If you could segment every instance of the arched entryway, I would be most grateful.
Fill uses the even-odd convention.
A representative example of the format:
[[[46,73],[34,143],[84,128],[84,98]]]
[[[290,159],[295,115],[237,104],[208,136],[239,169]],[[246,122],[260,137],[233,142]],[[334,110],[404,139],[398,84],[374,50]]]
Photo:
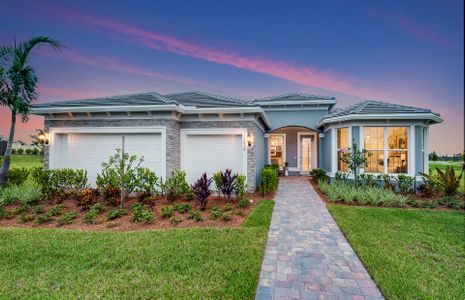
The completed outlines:
[[[287,161],[289,172],[294,175],[303,175],[308,174],[313,169],[319,167],[319,133],[316,131],[305,127],[297,126],[286,126],[268,133],[268,149],[267,154],[268,164],[273,164],[278,165],[282,169]]]

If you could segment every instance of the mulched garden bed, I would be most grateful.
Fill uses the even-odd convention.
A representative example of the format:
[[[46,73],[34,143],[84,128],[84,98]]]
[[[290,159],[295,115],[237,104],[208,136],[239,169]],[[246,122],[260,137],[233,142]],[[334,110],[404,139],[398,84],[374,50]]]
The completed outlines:
[[[175,211],[172,216],[182,221],[177,224],[172,223],[171,217],[163,218],[160,214],[162,207],[187,203],[191,205],[193,210],[199,210],[199,205],[195,200],[189,201],[181,197],[173,203],[169,203],[165,197],[157,196],[150,207],[154,217],[152,223],[139,223],[131,221],[131,205],[138,202],[136,197],[128,197],[125,202],[124,207],[128,210],[128,214],[113,220],[107,220],[108,211],[120,208],[105,204],[105,210],[99,213],[92,224],[84,222],[84,216],[90,209],[82,210],[71,197],[62,201],[52,200],[43,200],[39,203],[43,208],[43,212],[37,213],[32,206],[25,212],[18,213],[8,218],[0,219],[0,226],[4,227],[57,228],[57,227],[78,230],[115,230],[119,231],[160,229],[171,228],[206,227],[237,227],[241,225],[247,217],[252,208],[256,206],[258,202],[264,199],[274,199],[273,193],[262,198],[258,193],[250,193],[244,195],[243,199],[250,199],[250,204],[246,208],[239,207],[237,199],[233,198],[229,200],[227,198],[214,195],[210,196],[207,206],[205,210],[201,211],[203,221],[197,221],[188,218],[189,212],[183,213]],[[59,215],[52,217],[51,221],[40,224],[35,224],[34,219],[29,220],[25,222],[21,220],[21,215],[25,215],[33,218],[39,215],[44,215],[59,204],[63,204],[66,207],[61,211]],[[216,220],[210,219],[211,209],[213,206],[218,206],[222,212],[226,213],[230,216],[230,220],[224,220],[221,217]],[[57,221],[59,218],[69,212],[76,212],[77,216],[73,219],[71,224],[59,225]],[[8,213],[22,206],[19,204],[10,204],[3,209]],[[231,211],[225,211],[225,205],[229,203],[232,207]]]
[[[340,202],[333,201],[324,194],[320,189],[316,180],[310,177],[309,181],[321,198],[326,204],[346,206],[353,206],[376,207],[385,208],[389,206],[377,206],[369,204],[365,205],[361,205],[356,202],[348,203],[343,202],[345,201],[338,201]],[[396,208],[411,209],[429,209],[449,211],[455,211],[459,210],[463,211],[465,209],[454,209],[437,203],[437,207],[433,208],[428,208],[424,207],[412,206],[407,204],[402,207],[398,207]],[[429,198],[424,198],[417,194],[409,194],[408,196],[412,198],[421,204],[427,202],[436,201],[441,198],[441,195],[435,195]]]

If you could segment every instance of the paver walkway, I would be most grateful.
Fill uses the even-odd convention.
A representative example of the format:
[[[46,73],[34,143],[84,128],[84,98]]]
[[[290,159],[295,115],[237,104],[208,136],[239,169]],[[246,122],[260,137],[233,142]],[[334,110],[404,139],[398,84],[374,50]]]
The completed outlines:
[[[280,181],[270,227],[256,295],[256,299],[383,299],[382,295],[323,203],[320,197],[310,184],[307,177],[283,177]]]

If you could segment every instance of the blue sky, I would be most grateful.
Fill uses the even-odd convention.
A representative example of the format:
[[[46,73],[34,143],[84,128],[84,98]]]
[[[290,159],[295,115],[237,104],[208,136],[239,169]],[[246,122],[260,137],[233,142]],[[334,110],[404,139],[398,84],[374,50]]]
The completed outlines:
[[[463,149],[464,62],[463,57],[463,1],[250,1],[77,1],[69,4],[63,1],[13,1],[5,0],[0,11],[0,44],[12,44],[14,34],[19,41],[35,35],[50,35],[68,47],[61,53],[55,53],[44,47],[35,52],[31,60],[40,77],[40,102],[147,91],[170,92],[199,90],[246,98],[255,98],[290,92],[302,92],[336,96],[341,107],[367,98],[434,109],[444,117],[444,123],[432,127],[431,149],[444,153],[458,152]],[[40,125],[41,118],[33,118],[30,123],[18,126],[18,138],[25,138],[29,132]],[[5,110],[1,110],[1,134],[5,135],[9,116]]]

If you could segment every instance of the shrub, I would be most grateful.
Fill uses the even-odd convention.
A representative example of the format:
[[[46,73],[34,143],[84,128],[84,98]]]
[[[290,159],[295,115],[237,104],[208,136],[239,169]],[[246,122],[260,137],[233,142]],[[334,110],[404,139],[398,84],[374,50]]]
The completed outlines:
[[[95,204],[91,206],[90,210],[84,215],[84,222],[89,223],[93,223],[95,218],[102,212],[105,210],[105,207],[103,203],[95,203]]]
[[[372,174],[368,173],[363,173],[359,175],[359,177],[360,183],[364,186],[378,186],[378,181],[376,176]]]
[[[223,172],[219,171],[213,174],[212,178],[215,184],[216,191],[218,192],[218,196],[221,196],[221,191],[222,177],[222,173]]]
[[[27,206],[35,204],[38,202],[42,195],[41,190],[39,186],[35,184],[23,184],[18,186],[16,185],[8,186],[2,190],[2,194],[0,198],[0,206],[7,205],[16,202],[21,202],[22,204]]]
[[[84,209],[87,209],[98,200],[99,194],[99,190],[97,189],[89,188],[81,191],[78,191],[75,196],[76,202],[76,204]]]
[[[49,215],[50,217],[54,216],[57,216],[61,214],[61,213],[65,208],[66,207],[62,204],[58,204],[50,209],[50,211],[46,214]]]
[[[123,201],[128,194],[134,191],[138,184],[137,179],[137,171],[144,159],[138,159],[137,156],[126,153],[122,156],[121,149],[116,149],[116,153],[114,155],[110,156],[108,162],[102,162],[102,169],[101,173],[97,175],[97,185],[99,188],[112,187],[116,187],[120,189],[123,194]],[[121,207],[125,204],[124,203],[120,203]]]
[[[428,200],[430,201],[425,201],[422,203],[422,207],[425,208],[436,208],[438,205],[437,201],[433,200]]]
[[[177,205],[176,209],[179,213],[184,214],[192,210],[192,205],[187,203],[182,203]]]
[[[227,169],[223,172],[221,172],[221,180],[219,188],[221,191],[221,193],[229,199],[234,190],[234,183],[237,176],[237,174],[233,175],[232,176],[232,171],[231,169]]]
[[[65,213],[57,219],[57,222],[59,226],[67,225],[68,224],[72,224],[74,219],[76,219],[77,215],[78,214],[74,211],[70,211]]]
[[[310,174],[313,178],[314,179],[318,182],[320,181],[324,181],[328,182],[329,180],[329,176],[328,176],[326,171],[322,169],[316,168],[311,170]]]
[[[41,215],[36,215],[34,218],[34,224],[39,225],[41,224],[50,222],[52,219],[51,215],[49,214],[45,214]]]
[[[392,190],[394,189],[394,183],[392,181],[392,177],[388,174],[381,174],[383,175],[378,175],[379,179],[379,180],[383,182],[383,186],[385,189]]]
[[[421,197],[425,198],[429,198],[434,194],[434,190],[432,186],[427,182],[429,181],[424,180],[424,182],[419,185],[417,190]]]
[[[221,217],[223,221],[230,221],[231,219],[231,214],[229,213],[222,213]]]
[[[22,167],[24,168],[10,168],[8,175],[8,183],[12,185],[20,185],[26,181],[29,175],[30,171],[29,169]]]
[[[164,218],[170,218],[173,214],[175,210],[176,209],[172,206],[165,206],[161,208],[160,213],[161,217]]]
[[[182,219],[181,219],[177,217],[174,216],[170,218],[170,220],[171,224],[175,225],[175,226],[182,222]]]
[[[406,204],[413,207],[417,207],[421,205],[420,204],[415,198],[409,197],[406,202]]]
[[[157,194],[159,189],[160,189],[159,180],[155,173],[148,168],[145,168],[141,167],[137,169],[136,174],[136,179],[137,185],[135,189],[136,191],[145,192],[148,196],[155,195]]]
[[[31,152],[32,155],[39,155],[39,149],[37,148],[33,148]]]
[[[223,211],[225,212],[230,211],[234,209],[232,205],[229,203],[225,204],[223,207]]]
[[[164,185],[166,192],[167,196],[167,200],[170,202],[175,202],[179,195],[188,193],[188,192],[190,188],[186,181],[186,175],[185,171],[179,170],[175,170],[177,171],[173,171],[171,177],[167,179]]]
[[[458,209],[464,208],[464,204],[465,204],[463,201],[461,201],[455,197],[449,196],[443,196],[437,200],[438,204],[440,204],[449,207],[449,208]]]
[[[107,220],[113,220],[124,216],[128,214],[128,213],[127,209],[112,209],[114,210],[110,210],[107,215]]]
[[[34,216],[26,214],[27,213],[22,213],[19,218],[21,223],[27,223],[32,221],[33,219],[34,221]]]
[[[50,177],[50,183],[49,183],[54,190],[61,190],[65,191],[74,190],[81,190],[87,187],[88,178],[87,177],[87,171],[82,169],[68,169],[54,169],[49,171]]]
[[[139,204],[140,203],[136,203],[131,206],[132,213],[131,220],[133,222],[151,223],[153,221],[154,217],[152,212],[148,206]]]
[[[21,155],[24,153],[24,149],[20,148],[17,148],[16,150],[16,154]]]
[[[343,172],[337,171],[339,172],[336,172],[335,176],[335,180],[337,181],[341,181],[345,182],[349,180],[348,179],[349,173]]]
[[[36,205],[32,207],[33,210],[35,214],[40,214],[44,212],[44,208],[43,205]]]
[[[406,193],[404,194],[411,193],[413,190],[413,185],[415,178],[404,174],[398,174],[398,175],[396,179],[398,186],[399,189],[401,193]]]
[[[222,215],[223,214],[220,210],[219,207],[216,206],[212,208],[210,212],[210,219],[215,220],[219,219]]]
[[[459,187],[460,183],[463,173],[463,170],[458,177],[456,175],[453,166],[446,166],[444,173],[441,169],[437,168],[436,167],[437,175],[435,176],[423,173],[420,174],[427,179],[432,181],[436,183],[448,197],[456,194]]]
[[[278,185],[278,172],[275,167],[267,166],[266,166],[262,169],[261,174],[261,182],[259,188],[263,198],[265,194],[267,194],[273,192],[277,189]]]
[[[242,208],[248,207],[250,205],[250,201],[246,199],[242,199],[238,202],[238,206]]]
[[[236,174],[235,177],[234,184],[233,182],[233,187],[235,195],[238,199],[242,199],[242,198],[246,191],[247,187],[247,178],[245,175],[241,174]]]
[[[25,150],[25,154],[30,155],[32,153],[32,149],[28,148],[26,149]]]
[[[208,198],[211,194],[210,186],[212,182],[212,178],[208,178],[206,173],[203,173],[202,175],[196,182],[192,187],[195,199],[199,202],[201,211],[205,209],[207,204]]]
[[[105,202],[112,206],[116,206],[120,204],[120,199],[121,191],[119,187],[109,185],[105,185],[105,186],[100,187],[100,192],[102,195]]]
[[[368,163],[368,158],[372,156],[372,153],[364,149],[360,151],[357,146],[354,139],[353,145],[352,143],[352,148],[344,149],[342,152],[342,156],[340,159],[340,161],[347,165],[348,169],[354,174],[354,182],[355,186],[358,186],[358,180],[357,171],[361,168],[366,167]]]
[[[200,222],[204,220],[201,212],[202,211],[192,210],[189,212],[188,219],[192,219],[198,222]]]

